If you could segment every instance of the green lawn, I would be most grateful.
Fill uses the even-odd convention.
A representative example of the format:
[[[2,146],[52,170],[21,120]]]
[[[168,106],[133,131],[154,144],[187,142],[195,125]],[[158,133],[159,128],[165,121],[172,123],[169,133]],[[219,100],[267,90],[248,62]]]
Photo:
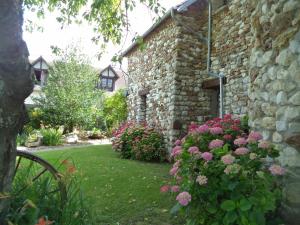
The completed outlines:
[[[102,225],[169,225],[184,224],[177,219],[171,216],[170,211],[174,203],[174,199],[168,194],[164,194],[160,193],[160,186],[169,179],[168,172],[170,168],[170,164],[147,163],[129,160],[121,159],[117,153],[113,152],[110,145],[98,146],[87,147],[71,150],[66,150],[38,153],[41,157],[46,159],[55,164],[60,160],[71,158],[82,175],[82,187],[88,203],[95,213],[97,224]]]

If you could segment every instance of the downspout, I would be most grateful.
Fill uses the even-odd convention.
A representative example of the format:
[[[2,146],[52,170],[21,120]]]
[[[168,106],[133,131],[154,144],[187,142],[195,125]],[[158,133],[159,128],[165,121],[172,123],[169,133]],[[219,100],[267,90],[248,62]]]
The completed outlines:
[[[212,4],[211,0],[207,0],[208,4],[208,11],[209,15],[208,22],[208,33],[207,38],[203,37],[201,33],[197,32],[196,32],[181,21],[177,19],[174,12],[174,8],[171,8],[171,17],[177,22],[190,32],[197,35],[201,41],[203,41],[207,43],[207,50],[208,48],[207,57],[207,73],[209,76],[213,76],[219,78],[220,92],[220,96],[219,117],[223,119],[224,111],[224,91],[223,82],[224,74],[222,73],[215,73],[211,71],[211,50],[212,22]]]
[[[220,97],[219,116],[221,118],[223,118],[224,112],[224,91],[223,82],[224,74],[222,73],[215,73],[211,71],[211,45],[212,25],[212,4],[211,0],[207,0],[208,2],[208,11],[209,15],[208,22],[208,26],[207,45],[207,50],[208,48],[207,57],[207,71],[208,75],[217,77],[219,78],[220,94],[219,99]]]

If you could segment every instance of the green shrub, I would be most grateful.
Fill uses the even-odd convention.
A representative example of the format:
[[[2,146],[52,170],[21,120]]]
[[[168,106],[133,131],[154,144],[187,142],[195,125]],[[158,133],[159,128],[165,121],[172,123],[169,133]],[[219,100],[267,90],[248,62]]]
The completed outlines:
[[[49,146],[56,146],[62,144],[62,132],[59,130],[52,128],[49,128],[45,129],[41,129],[41,133],[43,137],[42,141],[44,145]]]
[[[88,138],[93,139],[101,139],[106,137],[105,133],[99,129],[95,128],[94,127],[91,131],[87,131]]]
[[[109,131],[114,127],[116,127],[126,120],[128,112],[127,111],[127,103],[126,101],[125,90],[121,90],[123,89],[117,91],[117,92],[110,96],[105,96],[103,107],[103,112],[107,129]]]
[[[281,196],[281,186],[279,177],[283,175],[285,170],[276,162],[275,158],[279,156],[279,152],[269,142],[262,140],[262,135],[258,132],[251,131],[249,134],[245,133],[239,119],[233,119],[230,115],[226,115],[224,119],[216,118],[200,126],[193,124],[190,128],[186,137],[181,140],[177,140],[171,154],[175,161],[174,165],[170,171],[170,175],[174,176],[174,185],[170,188],[173,193],[178,191],[176,199],[179,202],[173,207],[173,212],[179,211],[185,214],[188,224],[199,225],[203,224],[220,225],[254,225],[279,224],[278,212]],[[166,191],[168,189],[164,186],[162,190]]]
[[[33,129],[40,129],[42,124],[42,120],[43,114],[42,110],[39,108],[32,108],[34,109],[29,109],[28,112],[29,122],[28,120],[27,126],[32,128]]]
[[[40,132],[38,130],[34,130],[31,126],[27,124],[27,125],[24,126],[23,130],[19,135],[18,133],[17,140],[17,146],[25,146],[25,143],[28,142],[34,142],[38,140],[38,136],[40,136]]]
[[[20,133],[22,134],[18,134],[16,142],[17,142],[17,146],[25,146],[26,140],[27,142],[28,135],[24,133]]]
[[[11,204],[8,210],[7,219],[10,223],[8,224],[21,225],[26,225],[45,224],[39,221],[43,220],[51,222],[52,225],[94,225],[93,216],[90,207],[85,203],[82,191],[81,190],[81,182],[74,166],[65,160],[61,173],[67,190],[67,198],[62,202],[59,192],[51,192],[53,189],[54,181],[52,177],[45,173],[33,182],[31,180],[40,170],[31,163],[25,162],[20,168],[14,180],[13,188],[9,196],[12,198]],[[19,191],[21,187],[27,187],[21,192]]]
[[[113,142],[113,149],[121,153],[121,157],[129,159],[133,159],[145,161],[162,161],[166,159],[166,152],[163,141],[162,134],[150,127],[144,124],[137,124],[129,122],[124,124],[117,130],[112,134],[114,135]]]

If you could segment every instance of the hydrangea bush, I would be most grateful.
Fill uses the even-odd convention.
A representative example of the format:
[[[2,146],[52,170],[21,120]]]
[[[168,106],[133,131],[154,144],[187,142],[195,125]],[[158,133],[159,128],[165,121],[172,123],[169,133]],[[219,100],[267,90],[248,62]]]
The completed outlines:
[[[281,195],[281,191],[278,177],[284,174],[284,169],[275,162],[274,158],[278,157],[279,153],[269,142],[262,140],[262,134],[252,131],[249,134],[243,127],[239,119],[233,119],[231,115],[226,115],[224,119],[216,118],[207,122],[199,126],[193,123],[189,128],[189,133],[181,140],[177,140],[171,154],[175,162],[170,171],[170,175],[174,176],[174,184],[170,186],[166,185],[161,188],[162,193],[169,191],[175,194],[177,203],[172,210],[174,212],[182,211],[186,216],[188,224],[221,225],[221,224],[230,225],[240,224],[243,225],[261,225],[268,224],[278,219],[274,217]]]
[[[144,123],[143,124],[139,124],[132,122],[128,122],[121,125],[118,129],[113,132],[112,145],[114,150],[120,152],[123,158],[140,160],[145,161],[162,161],[166,159],[167,154],[164,146],[162,134],[158,131]]]

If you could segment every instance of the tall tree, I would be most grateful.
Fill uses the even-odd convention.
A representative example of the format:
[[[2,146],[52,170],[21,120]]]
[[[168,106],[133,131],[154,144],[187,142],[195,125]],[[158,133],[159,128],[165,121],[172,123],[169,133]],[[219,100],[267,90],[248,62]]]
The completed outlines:
[[[95,36],[94,40],[98,42],[102,37],[105,41],[110,40],[117,43],[121,42],[121,34],[124,27],[128,27],[127,12],[135,7],[136,2],[144,3],[157,12],[161,9],[158,0],[62,0],[1,0],[0,3],[0,193],[9,192],[10,190],[14,171],[16,148],[16,135],[23,126],[24,118],[24,101],[28,95],[32,92],[33,88],[30,65],[28,59],[28,51],[25,43],[22,38],[23,12],[24,9],[35,9],[39,16],[43,16],[45,8],[49,10],[58,10],[60,15],[57,20],[63,24],[70,23],[74,21],[79,22],[84,19],[94,25],[94,31],[100,34]],[[0,224],[4,224],[5,210],[4,210],[9,202],[9,198],[0,198]]]
[[[42,120],[44,125],[57,126],[64,126],[66,131],[72,132],[74,127],[89,129],[91,129],[97,125],[101,112],[100,108],[102,99],[102,91],[95,86],[98,79],[97,71],[89,65],[89,62],[86,55],[80,53],[80,46],[69,46],[65,51],[61,51],[59,60],[54,62],[49,71],[49,78],[46,86],[43,90],[43,95],[35,99],[35,102],[42,111]]]
[[[28,59],[28,51],[25,43],[22,39],[22,27],[23,21],[22,2],[18,0],[1,0],[0,3],[0,193],[9,192],[10,190],[14,171],[16,146],[15,142],[17,134],[22,127],[24,119],[24,100],[32,91],[33,87],[30,70],[31,71]],[[5,210],[8,203],[7,199],[0,199],[0,224],[4,224],[4,220]]]

